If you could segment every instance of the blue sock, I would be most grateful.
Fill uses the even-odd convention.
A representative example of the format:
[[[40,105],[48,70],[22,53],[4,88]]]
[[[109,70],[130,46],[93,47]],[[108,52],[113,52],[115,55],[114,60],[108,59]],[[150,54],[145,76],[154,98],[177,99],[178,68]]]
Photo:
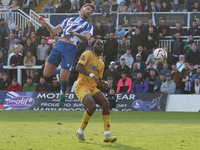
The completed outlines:
[[[61,81],[61,89],[62,93],[65,93],[67,88],[67,82],[63,83]]]
[[[57,74],[60,74],[61,68],[56,68],[55,72],[51,75],[53,76]]]

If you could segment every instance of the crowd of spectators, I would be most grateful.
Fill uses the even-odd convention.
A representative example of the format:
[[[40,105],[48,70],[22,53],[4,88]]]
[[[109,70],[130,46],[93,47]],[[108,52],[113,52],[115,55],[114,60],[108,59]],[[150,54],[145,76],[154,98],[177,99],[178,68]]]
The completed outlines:
[[[154,93],[158,92],[175,93],[179,94],[184,93],[188,94],[195,93],[200,94],[200,54],[199,43],[195,42],[194,36],[200,36],[200,30],[196,21],[193,21],[191,27],[187,30],[183,30],[180,23],[176,22],[174,30],[166,25],[166,21],[162,20],[160,26],[154,26],[151,18],[146,25],[140,20],[137,21],[137,26],[129,25],[127,31],[121,23],[114,27],[112,21],[108,20],[106,25],[103,25],[99,19],[94,26],[94,35],[88,43],[83,41],[79,44],[73,69],[69,79],[68,91],[73,90],[78,74],[75,69],[77,61],[81,54],[85,50],[90,50],[90,44],[95,38],[104,40],[104,51],[101,57],[105,64],[103,79],[108,81],[110,89],[102,91],[107,92],[111,89],[117,92],[128,92],[132,93],[141,92],[145,93],[147,92]],[[45,62],[51,50],[59,39],[59,35],[53,35],[49,33],[45,26],[41,26],[36,32],[31,22],[28,23],[26,28],[22,30],[16,25],[12,28],[7,25],[3,18],[0,18],[0,47],[0,86],[0,90],[17,91],[38,91],[42,92],[46,91],[59,92],[60,88],[59,79],[55,76],[45,79],[42,75],[42,71],[45,65]],[[113,10],[121,12],[122,11],[134,10],[138,12],[151,10],[156,11],[166,10],[179,11],[184,9],[184,0],[180,1],[170,1],[160,0],[160,8],[157,1],[134,0],[126,1],[120,1],[115,0],[111,1],[100,1],[96,0],[92,1],[96,6],[98,11],[102,12],[103,15],[108,15]],[[153,52],[158,46],[160,38],[171,36],[173,40],[170,48],[167,44],[164,48],[168,54],[168,58],[164,63],[157,63],[153,56]],[[30,68],[23,71],[23,80],[21,85],[16,81],[17,75],[16,69],[4,70],[2,66],[7,65],[14,67],[21,65],[29,67],[36,65],[42,65],[42,70],[35,70]],[[72,2],[68,0],[59,1],[59,7],[64,7],[61,9],[66,10],[66,7],[71,8],[67,5],[76,6],[78,11],[84,2],[75,0]],[[46,12],[50,12],[55,11],[53,5],[54,0],[49,0],[49,3],[42,8]],[[188,10],[192,10],[193,5],[197,1],[188,1]],[[189,41],[183,41],[180,36],[188,36]],[[52,6],[51,11],[48,7],[48,4]]]

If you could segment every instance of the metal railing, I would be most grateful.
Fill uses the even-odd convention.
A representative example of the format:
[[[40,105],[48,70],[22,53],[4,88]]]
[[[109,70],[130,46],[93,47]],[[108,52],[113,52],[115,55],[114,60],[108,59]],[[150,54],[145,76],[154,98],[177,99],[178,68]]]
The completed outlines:
[[[10,17],[12,21],[15,21],[11,23],[15,23],[13,24],[18,25],[20,29],[24,30],[27,26],[27,25],[30,21],[33,25],[35,29],[35,31],[41,26],[37,21],[35,18],[36,17],[32,18],[33,16],[30,16],[25,13],[20,9],[0,9],[0,18],[4,18],[5,22],[9,23],[8,20]]]
[[[31,66],[33,67],[19,66],[14,67],[8,66],[3,66],[4,69],[10,69],[8,70],[12,69],[16,69],[17,71],[17,79],[18,83],[22,84],[22,70],[25,69],[40,69],[43,67],[41,66]]]

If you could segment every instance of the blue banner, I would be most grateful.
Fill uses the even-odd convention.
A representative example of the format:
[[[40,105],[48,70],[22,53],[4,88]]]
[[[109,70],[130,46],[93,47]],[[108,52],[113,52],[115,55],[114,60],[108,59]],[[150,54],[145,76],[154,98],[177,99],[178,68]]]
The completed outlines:
[[[184,27],[187,27],[188,14],[186,13],[160,13],[160,14],[158,13],[153,14],[155,15],[155,18],[156,26],[160,26],[161,25],[161,21],[162,19],[166,20],[166,24],[171,27],[175,27],[175,23],[177,23],[177,22],[181,24],[183,28]]]
[[[140,20],[146,25],[148,22],[148,20],[152,18],[152,15],[150,13],[146,13],[144,14],[119,14],[119,24],[120,22],[123,26],[124,27],[128,27],[129,23],[130,24],[134,26],[137,26],[137,21]]]
[[[113,24],[116,28],[116,24],[117,16],[116,14],[109,14],[109,16],[105,17],[102,16],[102,14],[94,14],[94,16],[93,14],[89,20],[89,22],[93,25],[95,25],[97,21],[101,21],[103,25],[106,25],[108,20],[114,21],[113,22]],[[65,19],[69,17],[76,17],[79,15],[77,14],[73,14],[71,15],[50,15],[50,22],[53,26],[57,26],[59,24]]]
[[[5,90],[0,90],[0,110],[4,109],[3,108],[3,106],[5,99],[7,91]]]
[[[6,110],[51,110],[82,111],[86,110],[86,107],[79,101],[74,93],[67,93],[66,96],[66,102],[62,108],[58,107],[58,102],[60,94],[58,93],[50,93],[28,92],[8,92],[4,103],[3,109]],[[138,93],[134,94],[126,93],[117,93],[116,96],[116,108],[113,109],[116,111],[165,111],[167,96],[167,94],[163,94],[157,93],[156,94],[150,93]],[[101,107],[97,105],[97,111],[101,111]]]

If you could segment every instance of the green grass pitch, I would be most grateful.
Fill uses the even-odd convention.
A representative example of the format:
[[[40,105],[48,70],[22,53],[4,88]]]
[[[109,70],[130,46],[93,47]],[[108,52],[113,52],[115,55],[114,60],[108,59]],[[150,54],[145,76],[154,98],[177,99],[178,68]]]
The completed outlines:
[[[83,112],[61,111],[0,111],[0,150],[82,150],[86,149],[89,150],[200,150],[200,113],[186,113],[152,112],[111,112],[111,131],[112,135],[117,136],[118,140],[114,143],[103,143],[103,124],[101,120],[101,112],[95,112],[88,125],[85,131],[85,137],[88,143],[79,143],[76,137],[75,133],[79,127],[82,118]]]

